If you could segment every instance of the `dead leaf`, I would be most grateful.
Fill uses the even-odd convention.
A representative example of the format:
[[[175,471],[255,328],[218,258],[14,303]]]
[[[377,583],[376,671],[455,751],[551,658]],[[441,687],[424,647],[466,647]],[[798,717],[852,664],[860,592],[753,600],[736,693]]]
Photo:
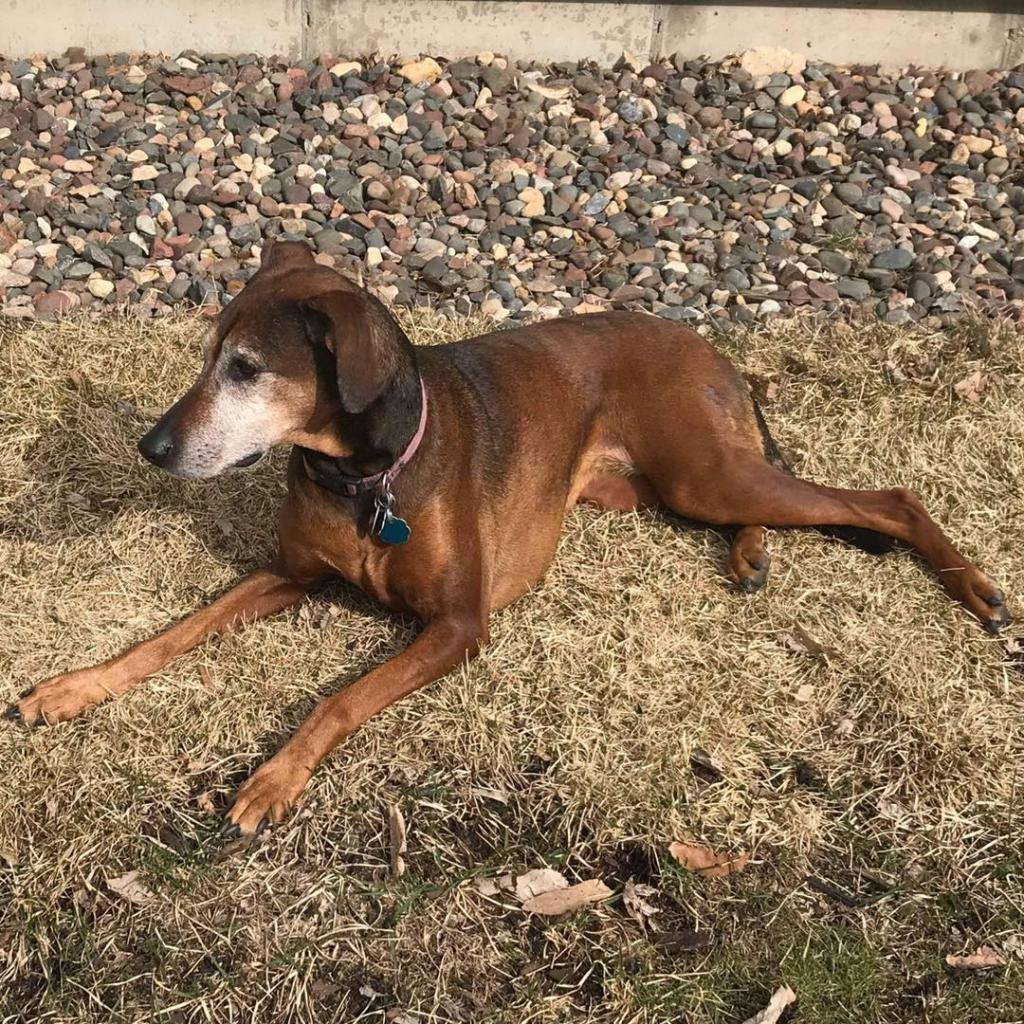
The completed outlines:
[[[577,910],[587,905],[604,901],[612,895],[612,891],[599,879],[590,879],[565,888],[554,889],[532,897],[523,903],[523,909],[528,912],[549,916],[557,916]]]
[[[649,919],[660,912],[659,908],[649,903],[646,899],[658,896],[658,891],[653,886],[628,880],[624,887],[623,894],[623,903],[628,914],[644,929],[649,925],[653,930],[657,928],[657,923]]]
[[[777,1024],[785,1009],[797,1000],[796,993],[787,985],[782,985],[772,996],[767,1006],[743,1023],[746,1024]]]
[[[954,385],[954,391],[968,402],[975,404],[979,402],[983,393],[987,389],[991,382],[990,378],[979,369],[968,375]]]
[[[115,893],[133,904],[144,906],[152,901],[152,893],[138,880],[139,872],[135,870],[114,878],[106,879],[107,886]]]
[[[503,891],[511,891],[514,887],[515,883],[511,874],[507,874],[502,876],[492,877],[479,877],[474,880],[474,886],[481,895],[488,896],[494,896]]]
[[[515,892],[518,899],[523,903],[534,897],[553,890],[567,888],[569,883],[562,874],[552,869],[544,868],[529,871],[517,877],[515,884]]]
[[[571,313],[575,315],[585,315],[595,313],[607,312],[610,307],[601,303],[584,301],[572,308]]]
[[[0,847],[0,862],[3,862],[8,867],[13,868],[17,862],[17,857],[13,848],[4,847]]]
[[[810,684],[803,684],[798,689],[794,695],[794,699],[799,702],[804,703],[809,702],[813,697],[816,688]]]
[[[948,954],[945,958],[946,964],[955,969],[976,970],[985,970],[1005,966],[1006,960],[1000,953],[988,946],[981,946],[973,953],[964,955]]]
[[[200,810],[206,814],[213,815],[217,814],[215,805],[210,791],[204,791],[195,799]]]
[[[405,855],[407,851],[406,824],[401,809],[396,805],[389,805],[388,813],[389,821],[391,872],[396,877],[402,877],[406,871]]]
[[[821,660],[838,657],[838,652],[817,642],[797,623],[788,629],[781,631],[778,635],[780,640],[785,647],[795,653],[808,655]]]
[[[697,844],[692,837],[684,837],[686,842],[677,841],[670,844],[669,853],[682,867],[706,877],[718,878],[742,871],[747,865],[750,859],[749,853],[744,852],[734,855],[716,854],[708,848]]]

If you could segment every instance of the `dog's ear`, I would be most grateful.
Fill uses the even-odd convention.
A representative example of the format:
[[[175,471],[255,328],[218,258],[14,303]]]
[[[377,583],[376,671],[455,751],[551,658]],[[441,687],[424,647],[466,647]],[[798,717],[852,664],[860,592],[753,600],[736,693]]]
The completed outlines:
[[[309,246],[302,242],[296,241],[275,241],[264,250],[261,261],[261,270],[276,271],[285,268],[299,268],[311,266],[315,264],[313,253]]]
[[[368,293],[343,286],[310,296],[302,303],[313,321],[311,325],[314,332],[322,332],[323,341],[334,354],[337,372],[337,382],[342,408],[351,415],[364,411],[390,387],[403,386],[415,388],[417,379],[414,350],[409,340],[382,303]]]

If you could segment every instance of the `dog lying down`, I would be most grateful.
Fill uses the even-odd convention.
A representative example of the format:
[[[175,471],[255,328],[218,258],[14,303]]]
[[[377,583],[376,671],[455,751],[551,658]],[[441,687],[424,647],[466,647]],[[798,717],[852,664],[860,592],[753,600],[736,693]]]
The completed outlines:
[[[408,648],[320,704],[281,749],[243,784],[226,819],[228,833],[252,833],[287,813],[324,756],[375,713],[473,657],[487,640],[489,615],[528,592],[551,562],[566,510],[580,500],[619,510],[658,505],[693,520],[734,527],[728,574],[745,591],[764,585],[769,567],[764,527],[820,527],[876,553],[901,540],[921,553],[947,591],[994,633],[1009,621],[1003,593],[956,549],[909,489],[841,490],[797,479],[784,466],[741,374],[701,337],[674,323],[648,315],[618,312],[540,323],[440,346],[415,349],[381,303],[334,271],[317,264],[303,243],[279,242],[268,250],[263,266],[209,330],[199,378],[138,444],[151,463],[182,478],[207,478],[255,462],[274,445],[292,445],[276,558],[194,615],[106,662],[42,681],[6,713],[28,724],[61,722],[126,691],[207,637],[293,605],[326,577],[345,577],[388,608],[416,614],[424,627]]]

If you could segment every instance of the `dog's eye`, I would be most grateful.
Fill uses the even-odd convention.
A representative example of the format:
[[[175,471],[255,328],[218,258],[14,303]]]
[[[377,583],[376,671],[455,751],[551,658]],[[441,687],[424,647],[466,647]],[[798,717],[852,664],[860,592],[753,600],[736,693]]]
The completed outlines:
[[[228,367],[228,375],[233,380],[242,382],[251,380],[258,375],[260,371],[260,367],[242,355],[237,354],[232,357]]]

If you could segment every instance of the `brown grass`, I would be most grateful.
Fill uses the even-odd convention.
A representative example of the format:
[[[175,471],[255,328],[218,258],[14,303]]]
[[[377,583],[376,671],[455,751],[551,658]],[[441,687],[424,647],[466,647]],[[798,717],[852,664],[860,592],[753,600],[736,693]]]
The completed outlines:
[[[570,514],[557,560],[537,591],[494,620],[492,644],[478,662],[377,717],[321,768],[298,815],[250,848],[223,854],[204,793],[219,806],[321,696],[406,644],[414,628],[342,587],[187,656],[131,695],[68,725],[34,731],[0,727],[0,1021],[152,1021],[697,1022],[742,1022],[784,981],[798,992],[795,1020],[980,1023],[1021,1020],[1024,844],[1021,674],[908,553],[875,559],[809,532],[773,535],[773,578],[752,600],[723,581],[724,537],[647,514],[613,515],[580,508]],[[48,675],[106,657],[205,601],[270,552],[282,464],[200,485],[184,484],[143,467],[133,441],[195,372],[198,325],[185,319],[0,326],[0,700]],[[1019,612],[1024,579],[1024,343],[1010,327],[971,320],[944,335],[797,321],[720,341],[744,367],[779,385],[765,415],[803,474],[847,486],[911,483],[955,540],[1006,585]],[[507,895],[481,896],[473,878],[548,865],[576,878],[601,877],[618,894],[610,903],[559,922],[528,918]],[[618,895],[629,878],[655,885],[663,929],[697,928],[715,937],[710,952],[672,953],[626,915]],[[695,879],[672,866],[665,847],[688,831],[719,850],[752,850],[752,866],[727,880]],[[1006,951],[1007,968],[950,975],[942,957],[985,943]],[[399,803],[408,823],[409,873],[388,877],[387,806]],[[837,654],[823,661],[789,649],[779,636],[795,622]],[[421,340],[472,333],[482,325],[417,318],[411,325]],[[115,895],[105,881],[135,870],[151,897],[141,906]],[[981,366],[992,381],[976,406],[956,396],[951,385]],[[721,781],[692,766],[699,748],[722,764]],[[811,874],[854,896],[855,907],[806,883]]]

